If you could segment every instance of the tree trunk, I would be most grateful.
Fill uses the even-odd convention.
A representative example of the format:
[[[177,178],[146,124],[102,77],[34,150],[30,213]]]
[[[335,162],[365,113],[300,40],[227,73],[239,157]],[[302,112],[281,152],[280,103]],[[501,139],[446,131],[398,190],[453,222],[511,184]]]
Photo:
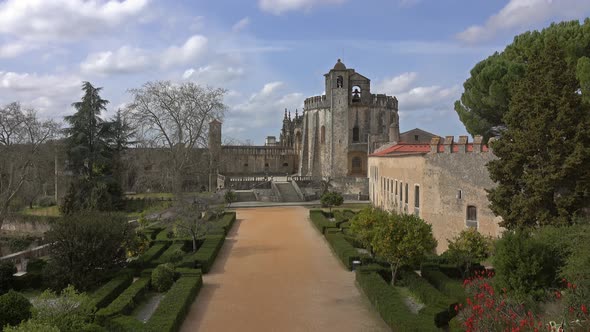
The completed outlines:
[[[193,236],[192,245],[193,243],[193,252],[196,252],[197,248],[196,239],[197,238]]]
[[[391,269],[392,271],[392,275],[391,286],[393,286],[395,285],[395,281],[398,268],[398,265],[396,264],[390,264]]]

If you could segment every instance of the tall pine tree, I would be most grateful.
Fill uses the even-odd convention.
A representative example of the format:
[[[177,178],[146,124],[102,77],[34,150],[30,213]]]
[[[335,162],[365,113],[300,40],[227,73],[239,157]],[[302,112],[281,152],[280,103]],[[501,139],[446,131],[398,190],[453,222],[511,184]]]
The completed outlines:
[[[488,193],[492,210],[503,218],[502,226],[511,229],[522,227],[532,227],[551,224],[556,225],[568,224],[589,205],[590,191],[590,105],[583,102],[579,82],[576,78],[575,68],[567,63],[566,57],[555,37],[549,37],[536,56],[531,57],[524,78],[516,84],[508,111],[504,118],[507,129],[502,133],[502,137],[493,144],[494,153],[499,159],[490,162],[488,166],[492,180],[499,184]]]
[[[120,209],[122,202],[122,194],[120,185],[113,176],[113,153],[121,142],[113,142],[114,132],[118,125],[103,121],[100,116],[102,112],[106,110],[107,100],[101,98],[99,94],[102,88],[96,88],[88,82],[84,82],[82,88],[84,94],[80,102],[76,102],[71,105],[77,110],[73,115],[64,117],[70,126],[66,131],[67,136],[66,141],[69,170],[76,176],[69,189],[61,206],[61,211],[67,215],[82,210],[98,210],[103,211]]]

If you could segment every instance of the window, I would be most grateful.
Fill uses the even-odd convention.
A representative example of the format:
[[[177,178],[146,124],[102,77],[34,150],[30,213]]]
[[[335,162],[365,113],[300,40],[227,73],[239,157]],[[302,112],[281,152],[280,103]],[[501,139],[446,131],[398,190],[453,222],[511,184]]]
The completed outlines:
[[[269,167],[269,164],[267,163],[266,162],[264,167],[267,168]]]
[[[400,181],[400,206],[403,201],[403,182]]]
[[[288,166],[288,162],[287,164],[286,162],[282,164],[283,167],[287,167]]]
[[[457,199],[462,199],[462,190],[458,190],[457,195]]]
[[[399,181],[395,180],[395,194],[397,197],[398,193],[398,182]]]
[[[414,214],[417,216],[421,215],[420,214],[420,187],[417,185],[415,185],[415,189],[414,192],[415,196],[414,201]]]
[[[359,142],[360,140],[360,131],[358,127],[358,126],[355,125],[355,127],[353,127],[353,142]]]
[[[321,126],[320,134],[320,138],[321,144],[324,144],[325,142],[325,126]]]
[[[361,88],[358,86],[353,86],[351,91],[352,93],[352,102],[360,102],[361,100]]]
[[[339,75],[338,77],[337,75],[337,88],[342,88],[343,86],[343,76]]]
[[[393,195],[394,189],[394,181],[392,178],[390,181],[390,190]]]
[[[362,161],[360,157],[356,156],[352,158],[352,171],[353,173],[357,173],[362,171]]]
[[[248,163],[244,163],[243,165],[244,167],[248,167]]]
[[[466,217],[466,225],[467,227],[478,228],[477,214],[477,207],[473,206],[469,205],[471,206],[467,206]]]
[[[419,141],[419,135],[414,135],[414,139],[415,141]]]
[[[408,198],[409,186],[406,182],[405,189],[405,203],[408,204]]]

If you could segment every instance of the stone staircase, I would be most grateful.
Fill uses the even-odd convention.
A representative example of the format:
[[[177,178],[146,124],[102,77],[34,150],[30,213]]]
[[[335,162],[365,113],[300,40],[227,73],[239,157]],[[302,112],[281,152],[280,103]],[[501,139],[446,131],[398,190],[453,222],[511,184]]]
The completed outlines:
[[[292,184],[289,182],[275,182],[277,188],[279,192],[283,202],[300,202],[303,200],[301,200]]]

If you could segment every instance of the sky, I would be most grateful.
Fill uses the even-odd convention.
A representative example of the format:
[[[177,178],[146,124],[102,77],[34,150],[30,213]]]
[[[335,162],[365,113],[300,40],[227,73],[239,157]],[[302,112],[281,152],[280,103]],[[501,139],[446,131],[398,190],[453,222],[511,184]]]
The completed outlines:
[[[452,105],[463,93],[463,84],[475,64],[497,51],[502,51],[519,33],[548,26],[552,22],[583,19],[590,15],[590,0],[214,0],[167,0],[0,0],[0,106],[17,101],[27,108],[35,108],[41,117],[59,120],[74,112],[70,104],[80,99],[82,82],[86,81],[103,88],[102,97],[110,101],[106,118],[131,101],[129,89],[139,88],[148,81],[165,80],[179,83],[188,81],[227,89],[225,100],[228,110],[223,121],[223,137],[261,144],[267,135],[278,136],[285,108],[301,113],[304,98],[324,93],[324,74],[330,70],[339,58],[349,67],[371,79],[371,92],[397,96],[399,101],[400,129],[404,131],[418,127],[442,136],[467,134]]]

